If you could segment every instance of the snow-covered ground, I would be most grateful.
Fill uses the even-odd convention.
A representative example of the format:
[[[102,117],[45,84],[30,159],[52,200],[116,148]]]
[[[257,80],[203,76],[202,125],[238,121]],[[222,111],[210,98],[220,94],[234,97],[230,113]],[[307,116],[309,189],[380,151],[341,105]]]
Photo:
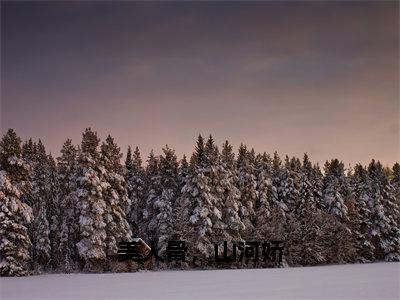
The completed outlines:
[[[343,265],[316,267],[273,269],[219,270],[205,271],[167,271],[112,274],[90,274],[48,275],[19,278],[0,278],[2,300],[15,299],[162,299],[311,299],[400,299],[400,263],[377,263],[373,264]]]

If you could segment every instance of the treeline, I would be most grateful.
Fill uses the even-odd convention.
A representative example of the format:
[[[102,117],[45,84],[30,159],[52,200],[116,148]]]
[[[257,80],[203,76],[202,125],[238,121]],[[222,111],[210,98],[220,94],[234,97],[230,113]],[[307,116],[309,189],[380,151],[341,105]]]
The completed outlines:
[[[206,141],[199,135],[194,152],[188,161],[185,155],[179,162],[173,149],[166,146],[159,157],[151,152],[144,167],[139,149],[129,149],[123,163],[121,150],[110,135],[102,143],[95,132],[89,128],[84,131],[80,146],[75,146],[70,139],[63,144],[60,156],[55,159],[47,152],[42,142],[29,140],[23,143],[11,128],[0,140],[0,275],[5,276],[16,276],[42,272],[64,272],[133,270],[140,267],[129,262],[119,263],[111,257],[116,255],[119,241],[128,241],[133,237],[140,237],[147,242],[156,241],[159,255],[164,255],[169,240],[183,240],[187,242],[189,254],[206,258],[213,254],[215,243],[257,240],[284,240],[284,265],[293,266],[389,260],[400,260],[400,166],[397,162],[392,169],[383,167],[379,161],[372,160],[368,166],[357,165],[352,169],[346,169],[343,163],[335,159],[326,162],[322,170],[305,155],[302,159],[285,157],[282,161],[276,152],[271,156],[265,153],[258,154],[241,144],[236,156],[227,140],[219,149],[211,136]],[[153,268],[165,268],[171,265],[157,263]],[[223,267],[242,267],[237,262]],[[176,267],[193,267],[188,263]],[[216,267],[211,263],[203,267]],[[271,266],[260,263],[261,268]]]

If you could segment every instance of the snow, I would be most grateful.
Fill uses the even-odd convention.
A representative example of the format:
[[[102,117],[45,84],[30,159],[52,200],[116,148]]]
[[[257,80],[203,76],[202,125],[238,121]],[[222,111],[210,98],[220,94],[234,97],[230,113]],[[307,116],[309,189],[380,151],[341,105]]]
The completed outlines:
[[[400,271],[400,263],[375,263],[373,264],[339,265],[316,267],[273,269],[212,270],[204,271],[149,271],[134,273],[104,274],[89,274],[49,275],[14,278],[0,278],[1,289],[0,296],[1,300],[17,299],[174,299],[315,299],[400,299],[399,275]]]

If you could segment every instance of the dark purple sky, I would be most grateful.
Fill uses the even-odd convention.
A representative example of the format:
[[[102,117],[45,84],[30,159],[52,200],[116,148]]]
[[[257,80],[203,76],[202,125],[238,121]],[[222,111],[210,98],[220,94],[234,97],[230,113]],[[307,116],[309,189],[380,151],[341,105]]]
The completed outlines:
[[[387,165],[399,160],[399,12],[398,2],[203,2],[7,2],[1,1],[1,132],[12,126],[22,138],[41,138],[52,152],[57,154],[64,140],[69,136],[77,144],[85,127],[91,126],[103,137],[110,132],[125,151],[128,144],[139,146],[146,156],[152,147],[157,153],[167,143],[177,150],[178,155],[192,152],[197,135],[212,133],[219,145],[227,138],[236,146],[243,141],[260,152],[265,151],[300,156],[307,151],[315,162],[337,157],[347,163],[368,162],[373,156]]]

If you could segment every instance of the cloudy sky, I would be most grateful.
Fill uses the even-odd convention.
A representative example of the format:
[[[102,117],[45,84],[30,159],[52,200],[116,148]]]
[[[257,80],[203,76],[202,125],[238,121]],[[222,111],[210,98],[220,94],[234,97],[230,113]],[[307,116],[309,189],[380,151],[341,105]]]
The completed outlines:
[[[90,126],[103,138],[110,132],[125,151],[128,144],[140,147],[145,156],[152,148],[159,153],[163,145],[170,144],[179,154],[191,153],[198,134],[213,134],[219,145],[227,138],[236,147],[241,141],[260,152],[277,150],[280,154],[299,155],[307,151],[313,160],[322,162],[335,156],[347,163],[368,162],[373,156],[387,165],[399,160],[399,10],[398,2],[151,2],[7,2],[1,1],[1,132],[12,126],[22,138],[41,138],[56,155],[67,136],[79,143],[83,129]]]

